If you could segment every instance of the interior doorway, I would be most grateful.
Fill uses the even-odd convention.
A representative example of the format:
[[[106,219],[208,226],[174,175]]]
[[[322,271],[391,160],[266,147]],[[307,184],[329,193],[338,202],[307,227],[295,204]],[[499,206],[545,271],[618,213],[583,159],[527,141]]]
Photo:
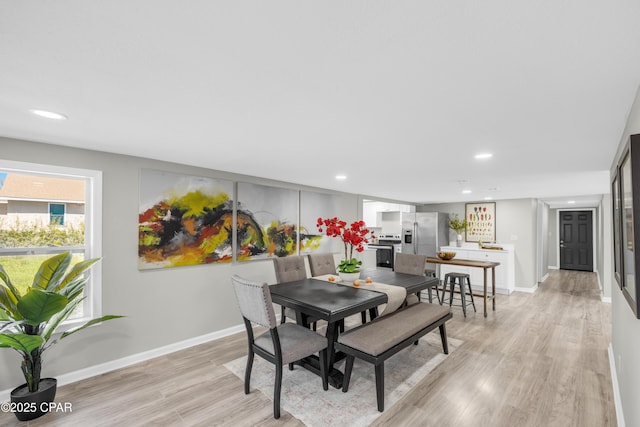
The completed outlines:
[[[593,271],[593,211],[559,211],[559,243],[560,269],[586,271]]]

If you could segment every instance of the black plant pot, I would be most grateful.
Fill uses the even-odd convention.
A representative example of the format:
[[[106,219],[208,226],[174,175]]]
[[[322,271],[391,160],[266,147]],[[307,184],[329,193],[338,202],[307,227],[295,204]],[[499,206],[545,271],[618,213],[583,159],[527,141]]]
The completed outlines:
[[[54,378],[45,378],[40,381],[38,392],[30,392],[26,383],[12,390],[10,395],[12,404],[12,408],[18,420],[23,421],[27,421],[35,419],[47,413],[48,413],[49,403],[53,402],[57,391],[57,380]]]

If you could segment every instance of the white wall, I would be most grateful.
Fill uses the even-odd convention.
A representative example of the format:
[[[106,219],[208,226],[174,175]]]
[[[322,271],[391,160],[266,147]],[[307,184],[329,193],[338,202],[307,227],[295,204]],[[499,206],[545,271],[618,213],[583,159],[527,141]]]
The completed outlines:
[[[611,294],[612,300],[612,347],[624,418],[624,426],[640,426],[640,319],[636,319],[626,300],[617,286],[612,286]],[[629,135],[640,133],[640,90],[636,95],[622,138],[618,146],[618,153],[612,163],[611,170],[613,172],[621,151],[626,143]],[[616,283],[612,273],[609,277],[610,283]]]
[[[549,234],[548,230],[549,226],[549,206],[545,203],[541,201],[538,201],[538,225],[536,234],[538,238],[538,246],[537,250],[539,259],[537,261],[537,281],[540,282],[548,274],[549,268],[548,248],[550,244],[549,239]]]
[[[99,170],[103,171],[103,286],[103,313],[128,316],[91,328],[69,338],[48,350],[44,354],[43,376],[57,376],[223,330],[242,323],[230,284],[230,276],[235,273],[251,279],[275,283],[275,277],[271,260],[240,263],[242,264],[207,265],[154,270],[139,271],[137,254],[140,168],[149,168],[215,178],[221,178],[314,191],[322,190],[211,170],[146,159],[9,139],[0,137],[0,157],[9,160]],[[23,383],[19,355],[11,350],[0,349],[0,391],[11,389]],[[360,203],[357,196],[343,193],[332,193],[340,196],[341,201],[338,215],[349,221],[357,219]]]
[[[613,236],[611,195],[606,193],[603,197],[599,210],[599,217],[598,240],[602,243],[598,245],[598,259],[597,263],[598,275],[602,289],[602,296],[604,300],[611,301],[612,290],[614,285],[613,272]]]

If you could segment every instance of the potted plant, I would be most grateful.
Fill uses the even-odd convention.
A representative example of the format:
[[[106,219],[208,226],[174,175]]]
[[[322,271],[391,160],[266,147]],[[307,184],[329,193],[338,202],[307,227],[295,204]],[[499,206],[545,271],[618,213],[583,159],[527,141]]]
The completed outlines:
[[[338,266],[338,272],[342,280],[349,281],[353,281],[359,278],[362,261],[354,257],[353,251],[360,252],[364,251],[364,244],[369,243],[369,239],[375,239],[373,232],[366,228],[365,222],[361,220],[354,222],[347,228],[347,222],[335,217],[326,219],[318,218],[317,223],[318,230],[321,232],[325,231],[326,235],[330,237],[339,237],[343,241],[344,247],[344,257]]]
[[[11,400],[17,409],[26,409],[22,412],[16,410],[15,415],[19,420],[24,421],[36,418],[44,414],[48,405],[55,397],[57,382],[56,378],[41,378],[42,353],[51,346],[72,334],[95,324],[123,316],[106,315],[92,320],[58,335],[55,330],[69,317],[84,298],[83,291],[88,280],[84,273],[100,259],[96,258],[82,261],[69,268],[73,257],[68,251],[49,258],[42,262],[29,288],[23,294],[14,286],[4,268],[0,264],[0,347],[11,348],[17,351],[22,357],[21,367],[26,383],[11,391]]]
[[[467,222],[466,218],[461,220],[457,214],[453,214],[449,219],[449,227],[456,232],[456,243],[458,247],[462,247],[462,233],[466,231],[467,226]]]

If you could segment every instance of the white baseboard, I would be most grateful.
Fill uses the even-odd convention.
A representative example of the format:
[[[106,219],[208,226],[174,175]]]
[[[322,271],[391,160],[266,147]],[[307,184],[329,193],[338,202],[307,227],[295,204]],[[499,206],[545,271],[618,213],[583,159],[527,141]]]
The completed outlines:
[[[223,330],[185,340],[147,351],[122,358],[57,376],[58,387],[85,379],[129,366],[141,362],[188,348],[205,343],[226,337],[245,330],[244,325],[238,325]],[[11,389],[10,389],[0,391],[0,402],[9,402]]]
[[[542,283],[549,277],[549,273],[546,273],[541,279],[540,283]]]
[[[601,301],[604,303],[610,303],[608,304],[612,303],[612,299],[611,297],[607,297],[601,296]]]
[[[617,424],[618,427],[625,427],[625,424],[621,399],[618,381],[614,355],[613,350],[611,342],[608,347],[608,355],[610,367],[610,371],[612,380],[612,385],[614,397],[614,403],[616,412]]]
[[[548,266],[547,268],[551,270],[557,270],[560,268],[557,266]]]
[[[530,287],[515,287],[514,291],[519,292],[531,293],[535,293],[536,292],[538,288],[538,284],[536,283],[534,286]]]

